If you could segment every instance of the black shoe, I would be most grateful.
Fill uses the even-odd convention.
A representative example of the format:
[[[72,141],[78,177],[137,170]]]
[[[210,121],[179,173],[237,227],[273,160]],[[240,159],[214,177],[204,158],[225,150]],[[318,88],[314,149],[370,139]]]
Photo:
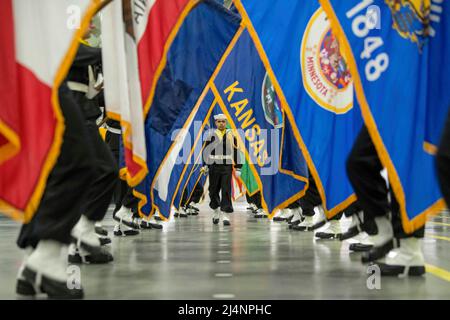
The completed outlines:
[[[185,212],[180,212],[179,215],[181,218],[187,218],[188,216],[189,215]]]
[[[326,224],[326,221],[324,220],[319,222],[315,224],[314,223],[312,230],[315,230],[320,228]]]
[[[341,238],[341,242],[342,241],[352,238],[356,236],[360,233],[360,229],[359,226],[354,226],[350,228],[346,231],[346,232],[342,234]]]
[[[163,229],[163,225],[155,223],[149,222],[148,223],[151,227],[153,229]]]
[[[33,286],[28,282],[22,278],[18,278],[16,284],[16,294],[23,297],[33,297],[37,294]]]
[[[229,220],[223,220],[223,225],[226,226],[230,226],[231,224]]]
[[[141,220],[140,224],[140,228],[143,229],[152,229],[152,225],[148,222],[143,220]]]
[[[70,289],[68,287],[67,282],[61,282],[50,278],[44,275],[38,275],[38,273],[32,270],[27,267],[26,266],[22,273],[22,279],[19,279],[16,286],[16,291],[18,295],[27,296],[33,296],[37,294],[36,290],[43,293],[47,294],[48,298],[53,299],[82,299],[84,296],[84,292],[83,288],[77,289],[78,288]]]
[[[175,218],[178,218],[179,216],[179,212],[175,212],[174,215]],[[163,220],[160,218],[159,218],[160,220],[159,221]],[[157,220],[159,219],[154,218]]]
[[[131,229],[121,231],[123,230],[120,229],[118,230],[114,230],[114,236],[133,236],[138,235],[141,233],[137,230]]]
[[[356,252],[365,252],[371,250],[373,247],[373,245],[367,244],[358,243],[357,243],[350,244],[349,249],[350,250]]]
[[[302,219],[294,221],[295,222],[292,222],[292,218],[290,222],[288,222],[289,226],[289,229],[291,229],[295,226],[296,226],[302,222]]]
[[[138,230],[139,228],[139,224],[138,224],[134,222],[135,221],[131,222],[124,220],[121,221],[118,217],[117,219],[113,214],[113,219],[117,222],[121,223],[126,226],[133,229]]]
[[[155,216],[155,218],[154,216],[155,220],[159,221],[163,221],[163,219],[159,216]]]
[[[219,219],[215,219],[213,218],[212,220],[213,224],[217,225],[218,224],[220,220]]]
[[[68,263],[79,264],[83,263],[88,264],[105,264],[113,261],[114,260],[112,254],[105,250],[103,250],[100,252],[94,254],[90,254],[82,255],[81,254],[79,250],[76,250],[73,254],[69,254],[68,257]]]
[[[379,247],[377,247],[373,246],[369,251],[363,252],[363,254],[361,258],[362,263],[366,263],[373,262],[377,260],[381,259],[386,256],[388,252],[394,248],[393,241],[394,240],[391,240]]]
[[[194,216],[198,216],[199,214],[199,212],[194,210],[192,212],[191,210],[191,215]]]
[[[336,234],[323,232],[317,232],[314,236],[320,239],[328,239],[333,240],[331,239],[336,239],[340,240],[340,239],[342,235],[341,233]]]
[[[405,268],[407,267],[400,265],[390,265],[383,263],[373,263],[374,265],[378,265],[380,269],[381,273],[381,276],[398,276],[402,275],[415,276],[421,276],[425,274],[426,270],[425,271],[425,266],[409,266],[409,267],[406,274],[405,273]]]
[[[286,218],[280,217],[276,216],[278,217],[275,217],[274,216],[273,221],[277,222],[281,222],[286,221]]]
[[[101,237],[99,238],[101,246],[104,246],[111,243],[112,242],[110,238],[108,237]]]
[[[98,226],[95,226],[95,233],[101,236],[108,236],[108,231],[102,227]]]

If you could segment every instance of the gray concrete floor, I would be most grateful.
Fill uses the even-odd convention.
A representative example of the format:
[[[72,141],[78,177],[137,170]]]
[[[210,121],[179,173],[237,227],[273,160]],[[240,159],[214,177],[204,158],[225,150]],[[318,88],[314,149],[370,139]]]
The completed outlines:
[[[444,213],[432,218],[427,227],[427,235],[423,242],[423,246],[427,263],[438,268],[428,267],[426,276],[418,278],[381,278],[381,290],[368,290],[367,285],[367,267],[361,264],[359,254],[350,253],[346,242],[314,240],[313,234],[287,230],[287,224],[252,218],[245,210],[246,203],[237,202],[231,227],[212,226],[211,216],[206,204],[200,205],[201,211],[199,216],[179,219],[164,223],[164,230],[143,231],[140,236],[129,238],[114,238],[111,248],[115,261],[108,265],[82,265],[81,270],[82,283],[88,299],[180,299],[184,300],[224,298],[247,299],[450,299],[450,214]],[[15,299],[15,277],[23,255],[16,247],[15,242],[20,225],[0,215],[0,299]],[[109,212],[104,224],[112,235],[113,222]],[[344,229],[350,221],[343,219],[341,223]]]

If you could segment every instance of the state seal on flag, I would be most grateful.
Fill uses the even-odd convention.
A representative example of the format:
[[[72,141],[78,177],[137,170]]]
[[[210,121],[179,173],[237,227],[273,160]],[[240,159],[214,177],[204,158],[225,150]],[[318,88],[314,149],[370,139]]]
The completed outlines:
[[[267,72],[263,80],[262,91],[262,105],[266,121],[271,124],[275,128],[281,128],[283,125],[283,117],[280,99],[279,98],[273,86],[268,74]]]
[[[330,23],[324,11],[321,7],[313,15],[309,21],[303,36],[301,48],[300,60],[303,83],[304,88],[309,95],[320,107],[337,114],[342,114],[348,112],[353,106],[353,83],[349,69],[345,59],[340,50],[339,44],[336,38],[332,33]]]

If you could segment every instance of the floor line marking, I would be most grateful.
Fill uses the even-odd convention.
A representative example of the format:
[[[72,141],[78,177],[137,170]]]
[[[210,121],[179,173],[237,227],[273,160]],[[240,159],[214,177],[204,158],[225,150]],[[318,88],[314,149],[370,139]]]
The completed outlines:
[[[431,274],[444,280],[450,282],[450,272],[444,269],[428,264],[426,264],[426,272]]]
[[[429,238],[432,238],[440,240],[450,241],[450,238],[449,237],[434,235],[428,235]]]
[[[446,226],[450,226],[450,223],[437,222],[433,221],[428,221],[427,224],[439,225]]]
[[[213,298],[218,299],[230,299],[235,298],[235,295],[233,294],[221,293],[217,293],[219,294],[215,294],[214,293]]]
[[[215,276],[216,277],[222,278],[225,277],[231,277],[234,275],[231,273],[216,273]]]

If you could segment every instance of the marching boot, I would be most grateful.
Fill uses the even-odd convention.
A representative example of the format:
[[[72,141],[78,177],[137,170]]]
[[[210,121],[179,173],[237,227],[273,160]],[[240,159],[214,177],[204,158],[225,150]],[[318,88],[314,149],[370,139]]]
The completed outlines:
[[[292,220],[294,216],[293,210],[286,208],[287,209],[283,209],[284,211],[284,215],[285,213],[284,217],[286,222],[289,224]]]
[[[285,214],[286,216],[285,211],[288,209],[281,209],[273,219],[273,221],[278,222],[285,221],[286,219]]]
[[[138,235],[140,234],[139,230],[138,230],[126,227],[128,226],[123,226],[119,223],[120,224],[116,224],[113,231],[114,236],[124,236],[122,237],[129,236],[133,236]]]
[[[292,226],[292,230],[301,231],[312,231],[314,226],[313,217],[311,216],[306,216],[302,222],[296,225],[294,225]]]
[[[188,208],[197,212],[197,213],[201,210],[193,205],[189,205]]]
[[[225,226],[229,226],[231,225],[230,220],[230,214],[225,212],[222,212],[222,217],[223,225]]]
[[[364,252],[368,251],[373,247],[373,243],[371,241],[370,243],[369,235],[365,232],[364,231],[359,233],[359,234],[352,238],[348,239],[351,243],[352,242],[349,246],[349,250],[351,251],[358,252]]]
[[[220,210],[221,209],[217,208],[215,210],[214,208],[213,216],[212,220],[213,224],[218,224],[220,219]]]
[[[322,239],[338,239],[342,236],[340,222],[339,220],[330,220],[329,223],[328,227],[324,230],[320,232],[316,232],[315,237]]]
[[[361,211],[351,216],[352,220],[352,221],[348,230],[344,233],[342,235],[340,241],[346,240],[352,238],[356,236],[362,231],[361,226],[361,225],[363,221],[363,212]]]
[[[380,263],[374,262],[380,267],[381,275],[384,276],[397,276],[401,277],[412,276],[422,276],[425,272],[425,262],[419,239],[414,237],[404,239],[400,239],[400,246],[390,251],[385,258],[385,261]]]
[[[155,217],[156,216],[152,216],[147,222],[148,225],[151,226],[152,229],[163,229],[163,225],[159,223],[158,222]]]
[[[318,209],[315,215],[314,214],[313,225],[313,230],[315,230],[325,225],[327,221],[322,205],[320,205],[316,207]]]
[[[369,241],[374,245],[368,252],[364,252],[362,256],[362,262],[365,263],[375,261],[384,257],[389,251],[393,249],[394,244],[393,237],[393,229],[391,221],[389,220],[387,216],[375,217],[375,223],[377,227],[377,235],[369,235]]]
[[[141,218],[138,219],[139,223],[140,229],[148,230],[152,229],[152,227],[148,220],[145,220]]]
[[[102,246],[104,246],[108,244],[112,243],[112,242],[111,238],[107,237],[99,237],[101,247]]]
[[[264,210],[260,208],[261,209],[258,209],[254,215],[254,218],[258,218],[256,219],[262,218],[266,218],[267,216],[267,215],[264,211]]]
[[[188,215],[195,216],[199,215],[198,214],[198,211],[197,211],[190,207],[188,207],[187,210]]]
[[[81,215],[80,219],[71,231],[72,242],[76,244],[78,248],[82,248],[92,254],[100,253],[102,252],[101,247],[101,243],[99,238],[95,232],[95,223],[83,215]]]
[[[41,240],[36,248],[30,255],[21,269],[17,284],[16,290],[18,295],[34,296],[42,293],[47,295],[51,299],[82,299],[84,296],[84,291],[80,283],[75,283],[73,287],[69,286],[69,280],[67,272],[67,264],[65,258],[67,255],[66,247],[62,244],[56,241],[50,240]]]
[[[182,218],[186,218],[188,217],[188,213],[186,211],[184,207],[182,207],[179,213],[179,216]]]
[[[82,248],[77,247],[76,243],[69,246],[68,259],[68,263],[79,264],[83,263],[86,264],[105,264],[113,261],[113,257],[106,249],[102,249],[102,250],[93,254],[87,251]]]
[[[304,216],[302,215],[303,211],[301,207],[297,207],[299,208],[292,209],[293,215],[289,222],[288,220],[289,228],[290,229],[291,229],[295,226],[300,224],[304,219]]]
[[[122,224],[130,228],[135,229],[139,229],[139,225],[134,222],[134,217],[133,213],[130,208],[125,208],[127,207],[123,206],[113,215],[113,219],[122,225]]]
[[[100,236],[106,236],[104,237],[108,236],[108,231],[104,228],[103,227],[101,223],[99,222],[95,222],[95,232]]]
[[[36,292],[31,284],[27,282],[23,276],[23,272],[28,258],[33,251],[33,248],[30,247],[24,250],[25,253],[23,261],[17,275],[16,292],[20,299],[21,298],[28,298],[36,296]]]

